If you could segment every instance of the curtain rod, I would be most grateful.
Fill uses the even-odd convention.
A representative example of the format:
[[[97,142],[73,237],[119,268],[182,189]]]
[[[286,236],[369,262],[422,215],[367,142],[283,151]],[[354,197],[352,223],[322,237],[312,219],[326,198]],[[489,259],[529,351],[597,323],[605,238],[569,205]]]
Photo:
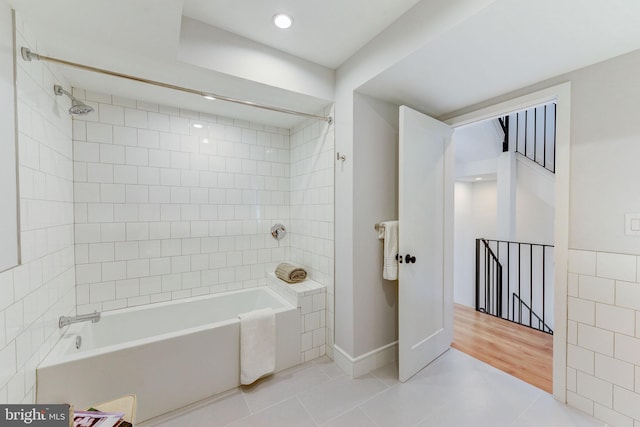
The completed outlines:
[[[52,62],[85,70],[131,80],[170,89],[198,95],[213,100],[219,100],[243,105],[287,114],[295,115],[307,118],[324,121],[330,124],[334,123],[332,116],[322,116],[271,106],[250,101],[246,101],[208,92],[204,92],[197,90],[175,85],[134,76],[104,69],[72,62],[39,54],[26,47],[21,47],[21,56],[25,61],[40,60]]]

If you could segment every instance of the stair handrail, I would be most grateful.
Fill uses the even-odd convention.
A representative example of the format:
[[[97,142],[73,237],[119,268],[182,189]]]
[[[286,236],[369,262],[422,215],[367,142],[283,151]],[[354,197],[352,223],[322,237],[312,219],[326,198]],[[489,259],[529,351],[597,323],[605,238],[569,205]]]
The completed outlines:
[[[514,292],[512,295],[512,300],[517,299],[520,304],[520,307],[524,306],[529,312],[531,316],[535,317],[538,322],[538,325],[543,325],[543,331],[553,335],[553,331],[533,310]],[[512,302],[512,315],[515,319],[515,303]],[[521,315],[519,315],[520,322],[517,323],[521,324]],[[539,330],[541,328],[535,328]],[[545,327],[547,331],[544,331]]]
[[[502,296],[502,265],[490,246],[487,240],[483,238],[476,239],[476,280],[476,311],[484,311],[480,306],[479,294],[478,289],[480,285],[479,278],[480,273],[479,258],[479,246],[480,242],[484,245],[485,249],[489,255],[489,257],[496,267],[496,272],[495,276],[496,280],[496,294]],[[496,304],[497,317],[502,317],[502,304]],[[486,306],[484,310],[486,313]]]
[[[553,282],[552,278],[547,276],[547,268],[553,265],[546,260],[553,260],[547,255],[547,250],[553,250],[554,246],[545,244],[519,242],[481,238],[476,238],[475,311],[481,312],[551,334],[554,332],[547,323],[546,284],[549,279]],[[525,302],[521,294],[521,286],[522,282],[529,290],[529,300]],[[519,318],[516,318],[514,297],[509,298],[512,291],[521,304],[517,307]],[[523,306],[531,311],[527,322],[522,314]],[[531,306],[540,307],[540,302],[542,307],[542,316],[532,311]],[[505,248],[507,253],[502,254]],[[534,296],[534,284],[536,289]],[[537,326],[534,320],[538,320]]]

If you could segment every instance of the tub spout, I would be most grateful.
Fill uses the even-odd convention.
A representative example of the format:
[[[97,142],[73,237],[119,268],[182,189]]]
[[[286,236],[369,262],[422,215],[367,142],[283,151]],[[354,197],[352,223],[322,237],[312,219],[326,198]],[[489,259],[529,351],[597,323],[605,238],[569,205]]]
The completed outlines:
[[[100,320],[101,314],[102,313],[95,311],[93,313],[89,314],[82,315],[70,317],[68,316],[61,316],[59,319],[59,328],[62,328],[71,324],[80,322],[85,321],[90,321],[94,324]]]

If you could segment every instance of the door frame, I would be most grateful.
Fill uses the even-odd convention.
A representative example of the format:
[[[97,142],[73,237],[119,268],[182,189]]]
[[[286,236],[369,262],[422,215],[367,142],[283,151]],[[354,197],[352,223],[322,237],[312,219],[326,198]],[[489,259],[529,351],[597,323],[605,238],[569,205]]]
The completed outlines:
[[[556,152],[555,197],[554,262],[555,266],[554,301],[553,369],[553,394],[554,398],[566,404],[567,322],[569,229],[570,181],[570,126],[571,82],[566,82],[561,84],[537,91],[470,112],[444,121],[454,128],[453,140],[455,144],[455,129],[459,127],[508,114],[514,111],[553,101],[556,101]]]

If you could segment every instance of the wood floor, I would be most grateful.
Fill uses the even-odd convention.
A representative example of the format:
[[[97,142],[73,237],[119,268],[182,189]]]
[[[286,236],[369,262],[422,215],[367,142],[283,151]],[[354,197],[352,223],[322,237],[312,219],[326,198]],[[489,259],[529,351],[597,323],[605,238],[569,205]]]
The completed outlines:
[[[551,335],[492,316],[477,312],[472,308],[461,305],[454,304],[454,336],[453,347],[541,389],[552,394],[552,371],[553,339]]]

